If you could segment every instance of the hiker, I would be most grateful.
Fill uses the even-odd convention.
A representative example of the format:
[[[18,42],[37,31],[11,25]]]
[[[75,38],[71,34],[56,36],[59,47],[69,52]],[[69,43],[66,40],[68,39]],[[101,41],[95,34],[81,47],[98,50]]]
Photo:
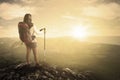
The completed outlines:
[[[32,49],[34,56],[34,58],[36,66],[39,66],[37,55],[38,51],[37,53],[37,44],[36,35],[34,34],[38,33],[36,34],[40,34],[40,33],[33,24],[32,22],[32,18],[31,14],[25,14],[23,21],[24,22],[19,22],[18,26],[19,32],[19,36],[22,41],[22,43],[23,41],[26,47],[26,57],[27,65],[31,64],[30,63],[29,58],[30,60],[30,55]],[[45,28],[40,29],[42,30]]]

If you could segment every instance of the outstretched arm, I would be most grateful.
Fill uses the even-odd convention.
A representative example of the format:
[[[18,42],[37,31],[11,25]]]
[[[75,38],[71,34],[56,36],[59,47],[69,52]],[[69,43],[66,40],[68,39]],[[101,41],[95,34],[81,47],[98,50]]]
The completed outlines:
[[[42,34],[41,33],[41,31],[39,31],[36,27],[35,25],[34,28],[34,32],[38,35]]]
[[[45,30],[46,32],[46,28],[43,28],[39,30],[41,31]]]

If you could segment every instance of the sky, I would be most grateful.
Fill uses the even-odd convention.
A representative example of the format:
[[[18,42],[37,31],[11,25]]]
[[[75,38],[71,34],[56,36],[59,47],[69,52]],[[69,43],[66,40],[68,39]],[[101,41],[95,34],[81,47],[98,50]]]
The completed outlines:
[[[28,13],[32,14],[33,22],[35,26],[36,24],[37,29],[39,29],[45,27],[47,28],[47,33],[48,37],[68,36],[70,36],[74,28],[78,29],[82,29],[78,27],[82,27],[85,28],[89,35],[92,36],[116,36],[120,35],[119,33],[120,27],[120,0],[0,0],[0,37],[18,37],[18,22],[22,21],[25,14]]]

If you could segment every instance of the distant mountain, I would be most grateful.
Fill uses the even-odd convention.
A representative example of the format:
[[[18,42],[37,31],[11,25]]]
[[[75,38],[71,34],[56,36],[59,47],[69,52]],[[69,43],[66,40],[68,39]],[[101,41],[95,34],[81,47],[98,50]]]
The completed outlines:
[[[93,37],[89,37],[87,41],[90,42],[98,43],[102,43],[111,44],[120,45],[120,36],[95,36]]]

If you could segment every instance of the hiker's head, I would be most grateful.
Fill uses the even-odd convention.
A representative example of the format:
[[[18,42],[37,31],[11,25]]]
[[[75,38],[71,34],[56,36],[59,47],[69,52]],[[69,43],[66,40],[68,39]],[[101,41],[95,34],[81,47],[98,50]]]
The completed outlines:
[[[32,18],[31,14],[25,14],[24,19],[23,21],[28,24],[29,27],[31,28],[33,26],[32,22]]]

